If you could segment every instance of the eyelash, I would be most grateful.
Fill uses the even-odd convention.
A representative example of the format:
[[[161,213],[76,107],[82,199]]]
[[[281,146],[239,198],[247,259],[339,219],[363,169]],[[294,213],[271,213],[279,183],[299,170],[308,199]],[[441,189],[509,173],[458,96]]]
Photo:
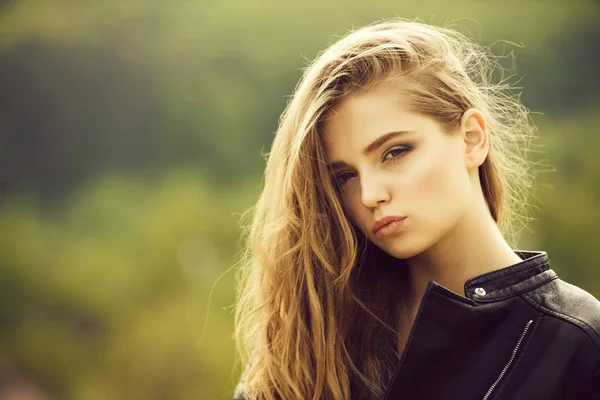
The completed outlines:
[[[396,145],[387,150],[382,156],[381,159],[382,162],[390,161],[393,162],[395,161],[413,148],[412,146],[408,145]],[[344,181],[340,178],[344,175],[349,174],[349,172],[343,172],[336,175],[335,179],[342,185],[347,182],[350,178]],[[385,158],[395,150],[402,150],[401,153],[388,159]]]

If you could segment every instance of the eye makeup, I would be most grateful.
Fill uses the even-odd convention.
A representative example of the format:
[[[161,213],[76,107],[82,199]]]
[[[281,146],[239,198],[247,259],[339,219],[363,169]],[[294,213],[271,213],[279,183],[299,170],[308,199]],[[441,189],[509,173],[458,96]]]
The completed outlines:
[[[395,162],[405,154],[414,149],[414,145],[403,144],[401,145],[395,145],[386,150],[382,155],[380,159],[382,163],[387,162]],[[343,171],[334,175],[334,179],[339,183],[337,184],[343,185],[354,176],[354,172],[347,171]]]

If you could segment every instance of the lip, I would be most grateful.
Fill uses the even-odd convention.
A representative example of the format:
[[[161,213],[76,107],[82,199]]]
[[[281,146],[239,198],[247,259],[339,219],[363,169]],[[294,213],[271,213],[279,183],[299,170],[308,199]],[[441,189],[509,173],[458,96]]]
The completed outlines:
[[[397,231],[403,224],[402,222],[407,218],[404,216],[390,216],[379,219],[375,222],[371,232],[378,237],[385,237]]]

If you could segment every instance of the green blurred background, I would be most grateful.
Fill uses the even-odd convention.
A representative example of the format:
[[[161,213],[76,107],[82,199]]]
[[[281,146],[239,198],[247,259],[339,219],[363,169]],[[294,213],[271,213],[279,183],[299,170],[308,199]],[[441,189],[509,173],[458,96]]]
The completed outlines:
[[[533,117],[539,129],[532,156],[539,162],[532,222],[522,236],[521,248],[548,251],[553,269],[563,278],[600,297],[599,247],[600,199],[600,79],[600,3],[579,1],[482,1],[457,2],[375,1],[189,1],[16,0],[0,2],[0,176],[2,200],[0,218],[0,396],[4,399],[230,399],[240,372],[232,342],[235,269],[241,247],[240,214],[253,204],[259,194],[264,161],[260,152],[269,150],[279,116],[307,61],[351,28],[394,16],[416,18],[442,26],[452,20],[459,30],[472,33],[484,45],[501,39],[522,43],[524,47],[498,43],[492,47],[497,54],[515,54],[502,64],[520,79],[523,103],[536,113]],[[555,173],[542,165],[553,165]]]

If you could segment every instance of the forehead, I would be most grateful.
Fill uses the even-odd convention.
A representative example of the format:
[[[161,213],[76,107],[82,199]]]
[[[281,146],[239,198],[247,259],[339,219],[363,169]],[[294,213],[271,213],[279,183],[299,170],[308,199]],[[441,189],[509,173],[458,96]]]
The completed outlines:
[[[332,160],[344,157],[344,153],[353,152],[364,147],[383,134],[393,131],[415,131],[423,122],[424,117],[409,111],[400,91],[396,89],[381,87],[359,94],[345,97],[326,113],[322,122],[322,134],[328,158]]]

